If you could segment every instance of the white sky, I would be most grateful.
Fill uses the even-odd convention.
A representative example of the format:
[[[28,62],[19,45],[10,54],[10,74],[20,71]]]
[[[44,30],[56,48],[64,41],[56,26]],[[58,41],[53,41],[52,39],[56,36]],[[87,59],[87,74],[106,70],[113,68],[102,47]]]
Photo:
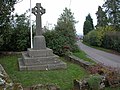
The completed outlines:
[[[76,28],[77,34],[83,34],[83,24],[87,15],[90,13],[92,18],[93,18],[93,22],[95,26],[97,22],[96,18],[96,14],[95,14],[98,9],[99,4],[101,6],[104,2],[104,0],[35,0],[31,0],[32,4],[32,9],[36,4],[37,3],[41,3],[42,7],[46,9],[46,13],[42,15],[42,26],[48,25],[48,23],[53,24],[48,26],[50,26],[50,27],[57,23],[57,19],[58,19],[65,8],[66,7],[71,9],[72,13],[74,13],[75,20],[80,21],[76,24]],[[23,0],[23,1],[15,5],[15,13],[22,14],[27,11],[30,7],[30,0]],[[32,19],[35,19],[35,17],[32,13]],[[71,3],[69,2],[71,1]]]

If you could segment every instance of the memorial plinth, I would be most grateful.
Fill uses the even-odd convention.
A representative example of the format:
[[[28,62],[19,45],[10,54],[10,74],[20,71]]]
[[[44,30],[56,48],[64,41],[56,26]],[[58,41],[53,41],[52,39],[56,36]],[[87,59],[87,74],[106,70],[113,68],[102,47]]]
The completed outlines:
[[[68,66],[65,65],[67,64],[65,63],[64,62],[60,60],[58,56],[54,54],[53,53],[52,49],[47,48],[46,45],[45,37],[42,34],[42,28],[41,19],[41,15],[45,13],[45,8],[44,10],[40,3],[37,3],[35,7],[32,9],[32,13],[36,16],[36,35],[34,37],[34,42],[33,49],[28,48],[27,52],[22,53],[22,58],[20,58],[18,59],[19,63],[19,69],[22,70],[45,70],[60,69],[64,69]]]

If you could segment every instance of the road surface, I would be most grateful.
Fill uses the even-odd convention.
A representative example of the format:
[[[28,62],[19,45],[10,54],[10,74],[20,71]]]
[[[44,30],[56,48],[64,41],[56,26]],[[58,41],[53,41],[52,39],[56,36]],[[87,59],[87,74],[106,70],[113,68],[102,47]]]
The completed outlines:
[[[113,54],[109,53],[99,50],[95,49],[85,45],[79,41],[77,42],[79,43],[77,43],[81,50],[82,50],[91,58],[95,61],[99,63],[99,62],[104,64],[105,65],[115,67],[120,67],[120,56],[118,55]]]

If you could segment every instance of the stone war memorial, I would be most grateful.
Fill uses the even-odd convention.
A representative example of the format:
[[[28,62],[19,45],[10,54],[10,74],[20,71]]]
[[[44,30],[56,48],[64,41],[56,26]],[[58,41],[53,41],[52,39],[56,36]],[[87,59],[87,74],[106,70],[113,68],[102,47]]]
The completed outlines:
[[[33,41],[34,41],[33,46],[33,48],[28,48],[27,52],[23,52],[22,55],[22,57],[20,58],[18,58],[19,65],[19,69],[22,71],[23,70],[48,70],[59,69],[63,69],[67,68],[66,63],[65,63],[58,58],[60,57],[54,54],[53,53],[52,49],[47,48],[46,45],[45,37],[42,34],[42,27],[41,16],[45,13],[45,9],[41,6],[41,3],[36,3],[36,5],[33,9],[32,7],[32,12],[36,17],[36,28],[35,35]]]

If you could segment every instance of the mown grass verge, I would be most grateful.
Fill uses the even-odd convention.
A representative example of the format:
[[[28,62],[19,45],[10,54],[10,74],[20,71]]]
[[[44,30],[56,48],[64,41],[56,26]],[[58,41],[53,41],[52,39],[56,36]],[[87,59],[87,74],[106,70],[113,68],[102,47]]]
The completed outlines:
[[[17,62],[18,57],[22,57],[21,56],[15,55],[12,55],[8,56],[4,56],[0,57],[0,64],[2,64],[2,65],[10,77],[13,81],[13,82],[20,83],[25,87],[27,87],[37,84],[44,84],[48,83],[48,84],[50,83],[55,84],[59,86],[60,86],[61,90],[71,90],[71,89],[73,86],[73,81],[74,79],[78,79],[83,78],[89,74],[83,69],[83,68],[78,65],[74,64],[71,63],[66,61],[65,59],[65,61],[67,64],[67,69],[63,70],[59,70],[43,71],[19,71],[18,68],[18,60]]]
[[[76,52],[72,54],[74,55],[81,59],[85,61],[91,62],[91,63],[95,64],[95,61],[94,61],[88,57],[87,56],[85,52],[81,50],[78,51],[80,52]]]

